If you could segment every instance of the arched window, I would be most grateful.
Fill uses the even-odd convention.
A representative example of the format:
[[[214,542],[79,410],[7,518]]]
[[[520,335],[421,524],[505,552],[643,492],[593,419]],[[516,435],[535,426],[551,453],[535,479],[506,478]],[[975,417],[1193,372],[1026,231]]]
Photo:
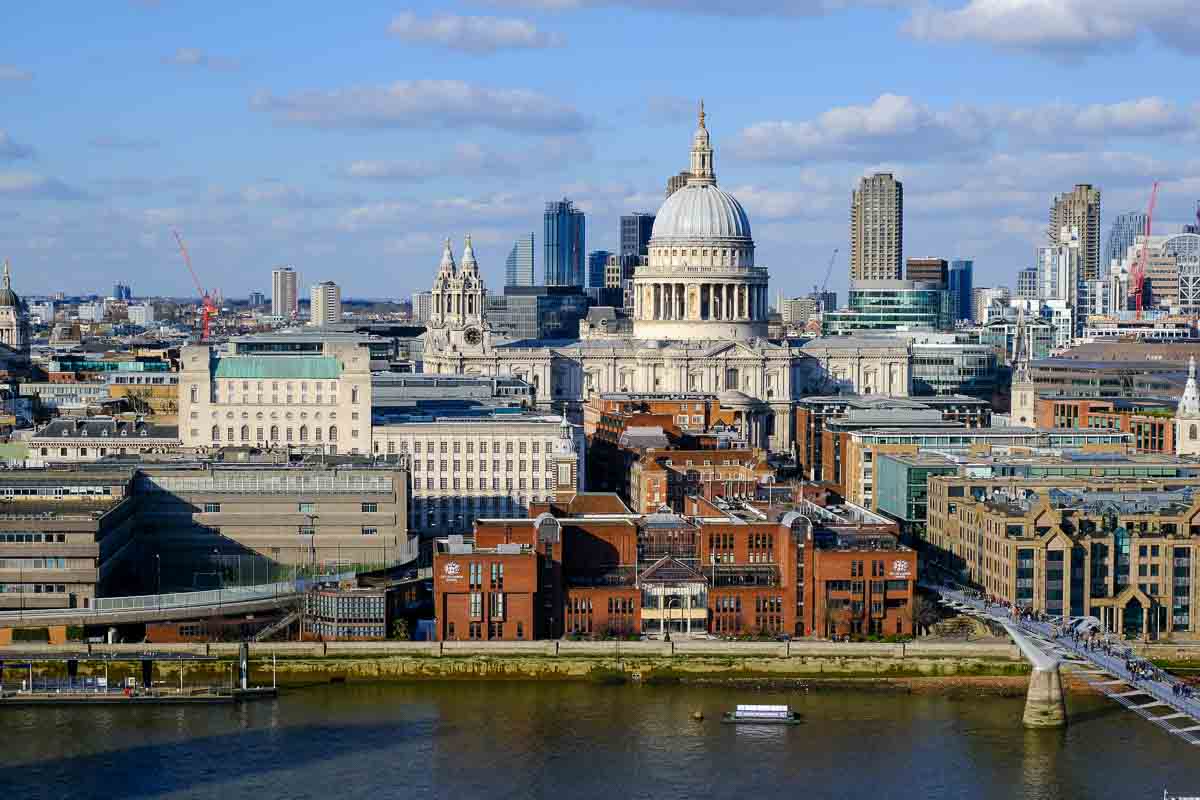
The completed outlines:
[[[276,425],[272,425],[270,429],[270,437],[271,441],[278,441],[279,437],[279,427]]]
[[[194,385],[190,387],[190,399],[192,403],[198,402],[198,387]]]
[[[357,404],[359,401],[359,386],[354,386],[351,390],[351,400],[352,404]]]
[[[1198,429],[1196,424],[1191,424],[1189,430],[1189,438],[1192,440],[1196,440],[1198,436]]]
[[[220,441],[220,430],[218,425],[213,425],[211,431],[211,437],[213,441]]]
[[[242,425],[240,432],[240,438],[242,442],[249,441],[250,429],[248,425]]]
[[[302,442],[306,442],[308,439],[308,429],[306,425],[302,425],[299,430],[299,440]]]
[[[336,442],[338,438],[337,427],[334,425],[329,427],[329,434],[328,438],[330,442]]]

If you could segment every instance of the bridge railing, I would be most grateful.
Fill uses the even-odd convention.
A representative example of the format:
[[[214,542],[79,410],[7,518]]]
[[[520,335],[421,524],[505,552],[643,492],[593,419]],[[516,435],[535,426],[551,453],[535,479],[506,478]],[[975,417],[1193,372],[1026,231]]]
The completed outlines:
[[[182,608],[245,602],[293,594],[303,590],[304,581],[288,581],[248,586],[233,586],[220,589],[152,595],[98,598],[94,601],[93,608],[98,612],[142,610],[153,610],[169,608]]]

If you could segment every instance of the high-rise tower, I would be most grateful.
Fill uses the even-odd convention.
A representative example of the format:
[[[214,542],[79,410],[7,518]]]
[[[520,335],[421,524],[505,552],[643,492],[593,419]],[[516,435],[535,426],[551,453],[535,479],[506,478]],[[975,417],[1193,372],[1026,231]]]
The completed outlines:
[[[548,286],[570,286],[583,287],[585,283],[585,216],[583,211],[575,208],[571,200],[565,199],[547,203],[544,215],[544,284]]]
[[[877,173],[861,179],[859,186],[852,194],[850,229],[851,250],[850,267],[850,280],[900,280],[903,276],[903,185],[889,173]]]
[[[1056,196],[1051,208],[1048,234],[1051,245],[1063,244],[1062,235],[1075,229],[1078,233],[1081,262],[1080,280],[1094,280],[1101,277],[1100,250],[1100,230],[1101,192],[1090,184],[1077,184],[1071,192]]]

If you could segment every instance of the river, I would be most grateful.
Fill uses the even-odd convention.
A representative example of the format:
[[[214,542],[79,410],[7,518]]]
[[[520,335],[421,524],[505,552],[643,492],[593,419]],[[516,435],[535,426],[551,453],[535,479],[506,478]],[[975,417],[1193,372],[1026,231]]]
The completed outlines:
[[[1025,731],[1020,725],[1022,700],[842,691],[746,691],[727,688],[610,686],[583,684],[479,682],[324,686],[289,691],[277,700],[234,706],[188,707],[0,709],[0,798],[348,798],[629,798],[966,798],[1152,798],[1200,794],[1200,748],[1189,745],[1100,697],[1070,697],[1071,724],[1065,731]],[[788,703],[805,716],[801,727],[756,727],[720,725],[720,714],[739,702]],[[702,723],[690,719],[696,709],[706,714]]]

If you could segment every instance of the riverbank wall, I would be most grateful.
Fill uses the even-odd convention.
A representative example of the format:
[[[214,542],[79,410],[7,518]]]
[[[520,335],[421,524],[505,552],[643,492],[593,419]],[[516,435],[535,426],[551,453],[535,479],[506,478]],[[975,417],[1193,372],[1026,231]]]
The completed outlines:
[[[274,680],[284,686],[336,681],[493,680],[585,680],[612,682],[791,680],[878,681],[913,678],[1023,677],[1029,668],[1014,645],[1003,643],[935,643],[719,642],[715,641],[627,642],[538,641],[534,642],[386,642],[259,643],[250,646],[253,681],[260,685]],[[238,644],[210,644],[47,645],[0,648],[0,661],[8,657],[8,670],[22,656],[82,654],[130,659],[108,662],[110,679],[138,669],[137,656],[150,649],[159,659],[154,667],[157,680],[176,680],[182,667],[189,679],[220,679],[237,656]],[[83,660],[78,667],[81,675],[96,674],[105,664]],[[218,662],[171,661],[171,655],[216,657]],[[35,675],[50,674],[61,665],[34,662]]]

